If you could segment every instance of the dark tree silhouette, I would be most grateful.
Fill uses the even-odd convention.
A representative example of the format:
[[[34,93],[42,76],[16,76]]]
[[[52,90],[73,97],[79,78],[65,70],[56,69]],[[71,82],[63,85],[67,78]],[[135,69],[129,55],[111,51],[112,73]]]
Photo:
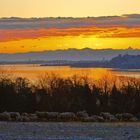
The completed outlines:
[[[126,78],[119,80],[119,85],[114,82],[114,84],[103,79],[102,84],[96,84],[96,82],[89,82],[88,78],[78,77],[76,76],[64,78],[53,74],[54,75],[47,75],[42,78],[37,85],[33,85],[28,79],[19,77],[15,79],[9,78],[0,78],[0,112],[7,111],[13,112],[16,111],[21,113],[24,112],[28,112],[32,113],[36,111],[64,112],[75,112],[85,110],[90,114],[99,114],[102,112],[110,112],[114,114],[118,113],[129,112],[138,115],[140,114],[140,83],[139,79]]]

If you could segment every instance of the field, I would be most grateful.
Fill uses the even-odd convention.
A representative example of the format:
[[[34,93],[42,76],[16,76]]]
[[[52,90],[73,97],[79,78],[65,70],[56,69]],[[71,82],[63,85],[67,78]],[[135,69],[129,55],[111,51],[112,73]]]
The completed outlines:
[[[11,122],[13,123],[5,122],[0,122],[0,140],[140,140],[140,123],[19,123]]]

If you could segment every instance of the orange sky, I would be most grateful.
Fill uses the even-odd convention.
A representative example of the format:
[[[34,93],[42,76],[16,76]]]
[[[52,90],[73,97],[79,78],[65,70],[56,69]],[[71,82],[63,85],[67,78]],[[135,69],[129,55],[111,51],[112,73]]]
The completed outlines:
[[[87,37],[91,38],[91,36],[94,38],[123,38],[136,37],[140,37],[140,28],[134,28],[116,27],[105,28],[91,27],[86,27],[82,28],[61,28],[40,29],[4,29],[0,29],[0,31],[2,34],[0,37],[0,41],[13,41],[18,40],[18,41],[26,39],[46,38],[51,37],[55,37],[60,36],[65,38],[67,36],[75,36],[73,37],[80,36]]]
[[[136,28],[116,27],[104,28],[90,27],[87,27],[83,28],[74,28],[56,29],[52,28],[48,29],[0,29],[0,31],[2,34],[0,37],[0,52],[4,53],[9,52],[7,53],[20,52],[36,51],[49,50],[63,49],[72,48],[77,48],[79,49],[87,47],[95,49],[109,48],[120,49],[124,49],[129,47],[130,46],[134,48],[140,48],[140,28]]]
[[[119,49],[125,49],[131,46],[131,47],[140,49],[140,0],[76,0],[0,0],[0,17],[24,17],[29,19],[16,19],[12,18],[7,20],[6,22],[2,19],[0,19],[0,53],[8,53],[23,52],[36,51],[51,50],[62,49],[75,48],[79,49],[83,48],[104,49],[108,48]],[[59,17],[98,17],[96,18],[71,18],[67,19],[63,18],[55,18],[33,19],[28,17]],[[139,15],[122,15],[125,14],[133,14],[136,13]],[[112,16],[110,17],[99,17],[101,16]],[[118,15],[120,16],[113,16]]]

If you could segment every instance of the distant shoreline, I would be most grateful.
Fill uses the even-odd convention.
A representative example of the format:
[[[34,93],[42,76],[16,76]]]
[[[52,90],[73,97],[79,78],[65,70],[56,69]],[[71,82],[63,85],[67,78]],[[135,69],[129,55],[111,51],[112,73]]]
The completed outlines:
[[[62,65],[44,65],[37,63],[0,63],[0,66],[12,66],[16,65],[14,66],[18,65],[22,65],[20,66],[27,65],[32,65],[30,66],[34,65],[37,66],[35,65],[42,67],[42,66],[51,67],[64,67],[79,68],[83,68],[81,69],[88,68],[98,68],[111,69],[112,71],[116,71],[117,73],[117,71],[124,72],[140,72],[140,68],[136,68],[136,69],[131,68],[125,69],[127,68],[121,68],[107,67],[95,67],[97,66],[91,67],[83,67],[81,66],[82,67],[78,66]]]

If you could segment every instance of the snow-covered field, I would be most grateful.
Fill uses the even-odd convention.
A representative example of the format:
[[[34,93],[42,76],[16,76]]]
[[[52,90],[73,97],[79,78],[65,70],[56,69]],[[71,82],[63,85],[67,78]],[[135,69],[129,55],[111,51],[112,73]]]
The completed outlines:
[[[4,122],[0,122],[0,140],[140,140],[140,123],[76,123],[49,123],[26,123]]]

